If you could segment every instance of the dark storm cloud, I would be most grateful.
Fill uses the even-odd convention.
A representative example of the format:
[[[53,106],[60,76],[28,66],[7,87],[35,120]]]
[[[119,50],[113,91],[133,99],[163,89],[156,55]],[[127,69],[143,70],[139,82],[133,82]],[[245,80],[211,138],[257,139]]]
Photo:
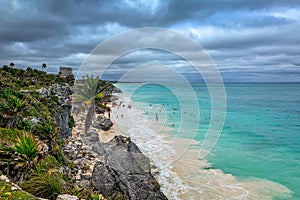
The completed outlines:
[[[88,1],[70,0],[60,1],[56,0],[30,1],[20,1],[14,0],[10,1],[0,0],[0,22],[1,26],[0,33],[0,66],[14,62],[19,67],[33,66],[40,67],[43,62],[47,62],[47,71],[55,73],[60,65],[72,66],[76,72],[82,62],[93,48],[101,42],[120,32],[133,28],[147,26],[157,26],[165,28],[171,28],[193,39],[203,46],[210,54],[227,80],[247,78],[248,77],[261,79],[260,73],[271,80],[275,77],[288,81],[292,76],[292,81],[300,80],[299,66],[292,63],[300,63],[299,57],[300,51],[299,45],[300,41],[299,31],[300,25],[300,4],[298,0],[273,0],[255,1],[251,0],[211,1],[203,1],[193,0],[185,2],[177,0],[167,1],[158,0],[150,1],[144,0],[134,1],[130,0],[118,1],[101,0],[97,1]],[[157,51],[149,50],[133,53],[123,57],[113,63],[111,72],[116,73],[120,70],[129,69],[135,66],[151,62],[161,63],[175,68],[183,73],[187,73],[188,63],[184,61],[180,57]],[[184,46],[184,43],[180,44],[167,38],[162,41],[153,41],[173,45]],[[138,37],[133,40],[128,39],[127,43],[141,42]],[[109,56],[114,51],[113,47],[102,56]],[[183,53],[186,55],[192,55],[194,51],[190,49]]]

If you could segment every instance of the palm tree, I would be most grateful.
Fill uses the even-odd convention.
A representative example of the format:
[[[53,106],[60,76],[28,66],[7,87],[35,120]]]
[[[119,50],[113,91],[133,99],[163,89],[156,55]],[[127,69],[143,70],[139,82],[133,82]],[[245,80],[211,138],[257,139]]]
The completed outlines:
[[[84,81],[84,84],[78,85],[73,96],[73,101],[76,103],[83,103],[85,107],[86,113],[85,125],[84,132],[86,133],[92,123],[92,119],[94,115],[95,111],[95,106],[96,104],[100,106],[105,108],[107,111],[110,108],[102,104],[101,100],[105,97],[105,93],[104,90],[110,85],[109,83],[101,84],[99,77],[93,78],[93,76],[89,77],[87,74]]]
[[[44,70],[45,69],[47,65],[44,63],[42,65],[42,70]]]
[[[10,67],[14,67],[15,64],[14,63],[10,63]]]

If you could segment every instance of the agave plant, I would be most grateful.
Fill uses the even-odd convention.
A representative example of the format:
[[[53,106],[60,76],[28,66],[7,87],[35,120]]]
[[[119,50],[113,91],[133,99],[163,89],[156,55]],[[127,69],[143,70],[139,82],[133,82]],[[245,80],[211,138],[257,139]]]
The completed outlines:
[[[27,161],[31,161],[35,159],[38,154],[38,144],[39,144],[38,140],[34,138],[34,136],[30,133],[23,132],[23,135],[19,137],[18,136],[17,143],[14,145],[13,150],[17,153],[25,157]]]
[[[18,136],[14,136],[18,138],[12,140],[16,143],[13,145],[9,143],[5,143],[0,145],[0,158],[1,164],[5,169],[5,173],[10,175],[15,181],[21,181],[25,179],[34,171],[34,167],[38,162],[40,158],[38,155],[39,153],[38,147],[39,143],[39,140],[35,139],[33,135],[24,131]]]

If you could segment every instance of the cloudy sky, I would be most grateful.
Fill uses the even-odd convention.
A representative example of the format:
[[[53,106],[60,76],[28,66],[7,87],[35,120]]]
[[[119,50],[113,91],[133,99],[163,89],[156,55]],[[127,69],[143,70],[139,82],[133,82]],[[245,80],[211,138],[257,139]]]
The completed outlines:
[[[57,73],[59,66],[71,66],[76,74],[81,65],[95,47],[115,35],[134,28],[149,27],[159,27],[174,30],[195,41],[205,49],[217,67],[225,81],[241,81],[300,82],[300,0],[263,0],[259,1],[247,0],[192,0],[188,1],[174,0],[125,0],[121,1],[107,0],[92,1],[70,0],[61,1],[57,0],[23,1],[11,0],[0,0],[0,66],[7,65],[12,62],[18,67],[23,68],[30,66],[40,69],[43,62],[47,63],[47,72]],[[178,73],[184,74],[193,78],[194,74],[189,63],[181,57],[172,53],[154,49],[141,49],[126,53],[113,62],[109,68],[106,78],[115,79],[121,74],[137,66],[162,65],[176,69]],[[132,38],[121,41],[122,45],[129,45],[135,42]],[[185,46],[184,44],[169,40],[169,45]],[[146,39],[150,47],[152,42],[162,42]]]

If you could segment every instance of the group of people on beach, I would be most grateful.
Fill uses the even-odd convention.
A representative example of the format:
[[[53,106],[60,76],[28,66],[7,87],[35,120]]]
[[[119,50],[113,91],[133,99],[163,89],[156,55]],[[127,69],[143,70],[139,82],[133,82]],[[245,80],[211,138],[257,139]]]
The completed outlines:
[[[128,108],[126,109],[131,109],[132,107],[133,106],[129,103],[127,104],[121,101],[117,104],[118,103],[113,104],[113,107],[116,107],[118,109],[121,107],[125,108],[126,107]],[[170,106],[169,104],[162,104],[162,106],[159,110],[159,113],[161,113],[164,108]],[[158,122],[159,122],[159,115],[157,111],[155,114],[155,121]],[[173,107],[172,110],[174,115],[177,113],[175,112],[179,110],[179,108],[177,107]],[[196,115],[191,113],[191,114],[188,115],[191,117],[194,117],[195,119]],[[119,115],[121,116],[117,115],[116,116],[117,118],[121,117],[122,118],[125,116],[122,114]],[[153,110],[155,107],[155,106],[151,104],[149,104],[149,108],[150,106]],[[176,125],[173,123],[170,125],[173,127]],[[205,118],[205,120],[210,120],[210,116],[209,118]],[[186,114],[188,114],[185,110],[183,113]]]

